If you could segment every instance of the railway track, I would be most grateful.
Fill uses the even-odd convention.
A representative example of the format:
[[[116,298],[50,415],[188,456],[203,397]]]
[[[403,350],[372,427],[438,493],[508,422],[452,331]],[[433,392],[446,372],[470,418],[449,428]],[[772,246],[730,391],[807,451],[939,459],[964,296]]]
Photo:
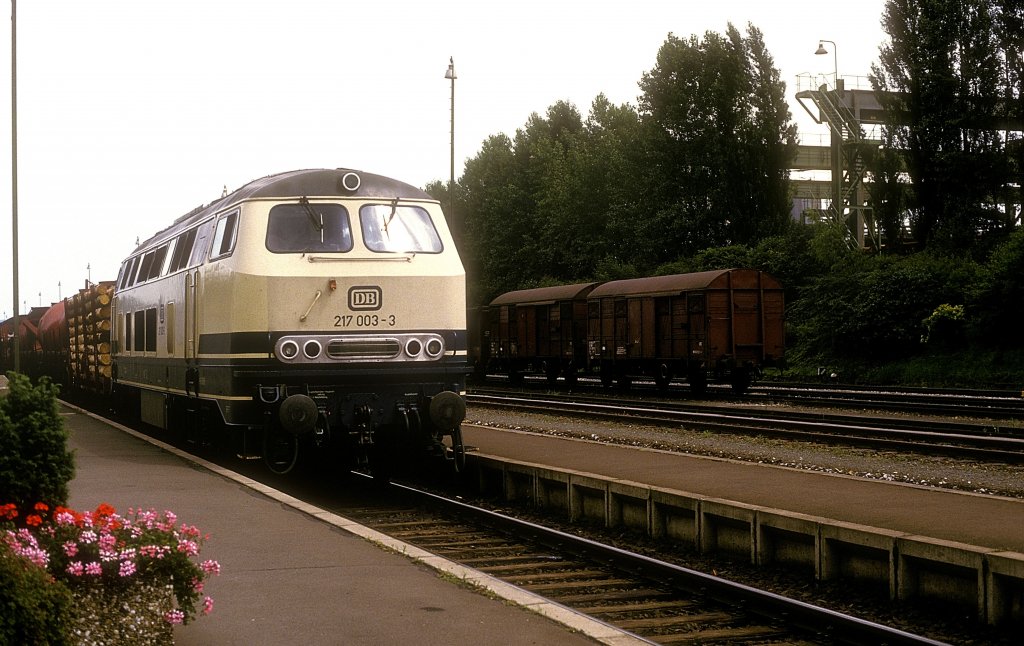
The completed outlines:
[[[812,406],[854,408],[917,413],[921,414],[1013,419],[1024,420],[1024,392],[1011,391],[865,387],[861,386],[813,386],[789,384],[765,384],[751,388],[747,395],[750,400],[766,400]]]
[[[808,384],[762,382],[753,386],[742,396],[736,395],[728,385],[710,384],[705,395],[698,399],[705,402],[766,402],[830,408],[853,408],[863,410],[889,411],[927,415],[989,418],[1013,420],[1024,420],[1024,391],[910,388],[855,386],[835,384]],[[686,383],[672,383],[667,390],[660,390],[653,382],[635,381],[631,390],[635,395],[663,399],[694,400]],[[577,393],[596,394],[609,391],[596,379],[580,378],[572,390]],[[540,378],[527,378],[523,384],[524,389],[551,391],[550,383]],[[497,391],[503,382],[497,379],[489,383],[478,384],[477,391]]]
[[[596,417],[621,422],[692,427],[725,433],[751,434],[808,441],[973,458],[981,460],[1015,463],[1024,462],[1024,428],[1018,424],[973,423],[950,420],[934,420],[801,411],[729,406],[696,405],[663,399],[655,401],[614,401],[606,397],[550,393],[513,393],[476,389],[466,397],[471,404],[552,414]]]
[[[581,537],[446,498],[410,486],[393,484],[384,504],[334,510],[376,530],[489,575],[639,637],[650,644],[712,644],[716,643],[799,644],[936,644],[940,642],[749,587]]]

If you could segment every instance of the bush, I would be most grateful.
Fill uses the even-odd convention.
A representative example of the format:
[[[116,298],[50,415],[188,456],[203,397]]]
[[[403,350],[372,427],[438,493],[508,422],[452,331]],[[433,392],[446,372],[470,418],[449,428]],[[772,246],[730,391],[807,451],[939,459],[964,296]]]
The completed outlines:
[[[62,584],[54,580],[45,569],[14,553],[4,540],[0,540],[0,645],[42,644],[57,645],[74,643],[69,634],[72,612],[72,599],[70,591]]]
[[[53,507],[66,504],[68,495],[68,484],[74,474],[74,455],[67,448],[68,433],[58,412],[57,399],[58,388],[45,377],[34,387],[26,376],[10,371],[7,397],[0,398],[0,490],[4,495],[4,502],[12,502],[25,509],[37,502],[44,502]]]

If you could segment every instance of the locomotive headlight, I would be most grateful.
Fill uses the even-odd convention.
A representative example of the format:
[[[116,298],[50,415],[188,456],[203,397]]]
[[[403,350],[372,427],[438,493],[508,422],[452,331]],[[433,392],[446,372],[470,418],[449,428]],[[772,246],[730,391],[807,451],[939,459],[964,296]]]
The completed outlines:
[[[290,360],[294,359],[298,355],[299,347],[295,341],[288,340],[281,343],[279,350],[280,354],[283,359]]]
[[[322,352],[322,346],[319,341],[313,340],[308,340],[303,346],[303,353],[307,359],[313,360],[320,356]]]
[[[426,344],[425,348],[427,355],[433,358],[440,356],[443,351],[443,342],[437,338],[431,338]]]
[[[414,338],[409,340],[406,344],[405,349],[407,355],[411,357],[415,357],[419,355],[422,350],[422,346],[421,342],[417,339]]]

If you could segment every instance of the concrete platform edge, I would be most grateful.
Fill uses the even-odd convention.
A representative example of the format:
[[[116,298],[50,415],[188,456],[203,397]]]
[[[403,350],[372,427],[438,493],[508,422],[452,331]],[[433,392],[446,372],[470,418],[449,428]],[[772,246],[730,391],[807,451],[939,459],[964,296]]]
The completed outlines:
[[[965,544],[785,510],[748,504],[603,476],[474,452],[467,456],[467,468],[483,495],[498,495],[507,500],[562,511],[570,521],[586,520],[604,523],[609,528],[624,526],[645,532],[648,536],[677,541],[705,554],[719,552],[748,560],[754,565],[783,564],[803,570],[819,580],[850,579],[888,584],[890,599],[933,598],[957,602],[989,624],[1024,620],[1020,599],[1024,597],[1024,553]]]

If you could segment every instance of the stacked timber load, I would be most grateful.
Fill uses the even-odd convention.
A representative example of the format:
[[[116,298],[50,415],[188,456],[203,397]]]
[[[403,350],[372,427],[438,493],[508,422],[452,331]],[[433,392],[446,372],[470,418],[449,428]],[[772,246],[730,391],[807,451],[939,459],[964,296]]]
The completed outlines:
[[[111,383],[111,303],[114,287],[114,282],[102,282],[97,284],[87,283],[86,287],[68,299],[66,316],[69,329],[69,369],[72,384],[80,388],[96,392],[109,392]]]

